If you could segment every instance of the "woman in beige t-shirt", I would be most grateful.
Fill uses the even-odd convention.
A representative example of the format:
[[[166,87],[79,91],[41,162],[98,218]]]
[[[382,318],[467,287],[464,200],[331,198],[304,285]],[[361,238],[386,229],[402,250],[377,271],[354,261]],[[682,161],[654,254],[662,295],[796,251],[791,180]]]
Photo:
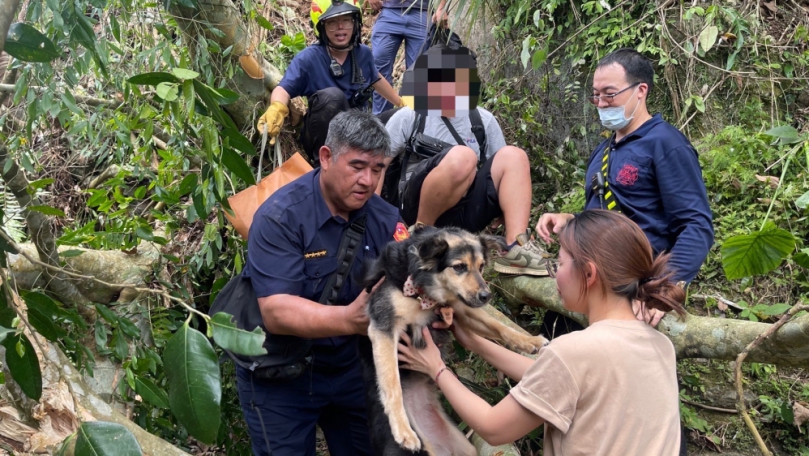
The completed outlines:
[[[588,316],[589,326],[584,330],[558,337],[541,350],[535,361],[464,330],[462,320],[452,328],[458,342],[519,383],[496,406],[491,406],[466,388],[445,366],[427,330],[423,331],[429,344],[425,350],[412,350],[407,337],[400,346],[400,358],[404,367],[430,375],[462,419],[490,444],[496,445],[514,441],[545,423],[544,455],[677,455],[680,447],[679,407],[674,348],[668,339],[645,323],[637,320],[631,308],[632,299],[645,302],[648,307],[683,314],[684,291],[668,280],[667,255],[655,257],[647,238],[637,225],[619,213],[601,210],[584,211],[568,223],[559,235],[560,248],[559,261],[551,267],[564,308]]]

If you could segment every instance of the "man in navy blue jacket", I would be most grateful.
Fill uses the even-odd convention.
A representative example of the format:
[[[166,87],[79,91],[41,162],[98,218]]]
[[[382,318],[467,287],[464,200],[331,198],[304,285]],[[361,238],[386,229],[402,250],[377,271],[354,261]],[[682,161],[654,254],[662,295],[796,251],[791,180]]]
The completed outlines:
[[[647,110],[646,102],[653,85],[653,69],[651,63],[634,49],[620,49],[606,56],[598,64],[593,79],[593,95],[588,98],[598,109],[602,125],[615,133],[598,145],[591,155],[586,172],[586,209],[602,208],[621,211],[640,226],[657,252],[671,252],[670,264],[674,273],[674,280],[689,283],[693,280],[713,243],[712,217],[696,151],[681,132],[661,118],[660,114],[652,115]],[[542,215],[536,227],[538,233],[545,242],[552,242],[550,234],[557,233],[575,215],[547,213]]]

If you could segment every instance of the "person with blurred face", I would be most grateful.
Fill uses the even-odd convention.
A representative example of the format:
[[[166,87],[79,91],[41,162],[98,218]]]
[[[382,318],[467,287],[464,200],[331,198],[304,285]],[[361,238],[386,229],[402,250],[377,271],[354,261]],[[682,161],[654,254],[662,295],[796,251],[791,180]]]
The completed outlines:
[[[322,428],[331,456],[371,455],[365,404],[365,392],[358,354],[358,336],[367,332],[366,302],[368,294],[357,279],[362,277],[362,264],[379,254],[386,244],[407,232],[396,208],[383,201],[374,191],[384,172],[384,158],[389,151],[389,138],[382,123],[368,112],[342,112],[331,121],[324,145],[319,150],[321,166],[279,189],[264,202],[255,214],[248,236],[248,261],[243,275],[249,278],[255,291],[268,339],[273,347],[286,347],[285,352],[296,354],[286,365],[263,369],[236,368],[239,395],[255,455],[292,456],[314,456],[316,426]],[[338,258],[344,234],[363,220],[364,224],[344,283],[327,302],[322,299],[329,279],[338,270]]]
[[[455,226],[474,232],[483,231],[492,221],[503,217],[506,241],[510,244],[507,252],[497,257],[494,264],[495,271],[507,274],[547,275],[547,254],[531,240],[528,230],[532,191],[529,160],[524,150],[507,144],[497,120],[490,112],[478,106],[481,84],[474,55],[469,49],[461,47],[456,50],[436,44],[418,58],[413,67],[404,74],[401,94],[408,106],[397,111],[386,124],[391,140],[392,156],[387,161],[392,162],[395,157],[406,163],[406,178],[402,185],[400,207],[403,218],[408,225],[419,223],[438,227]],[[407,146],[417,132],[434,140],[444,148],[430,157],[421,155],[417,151],[408,155]],[[385,184],[380,184],[379,193]]]

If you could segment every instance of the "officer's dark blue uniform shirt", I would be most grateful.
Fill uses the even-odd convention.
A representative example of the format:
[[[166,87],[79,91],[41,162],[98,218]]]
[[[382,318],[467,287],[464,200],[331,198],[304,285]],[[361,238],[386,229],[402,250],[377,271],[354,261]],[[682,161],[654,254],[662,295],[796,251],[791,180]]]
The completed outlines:
[[[673,270],[675,279],[690,282],[697,274],[713,243],[712,215],[696,152],[686,137],[679,130],[665,122],[658,113],[632,133],[621,139],[613,148],[609,156],[608,186],[615,195],[621,210],[643,230],[656,252],[670,251],[672,255],[669,264]],[[601,170],[604,149],[612,142],[612,137],[599,144],[591,156],[586,173],[586,209],[601,208],[600,196],[593,189],[594,178]]]
[[[373,54],[369,47],[362,45],[354,49],[353,53],[365,82],[361,84],[352,84],[352,71],[351,52],[342,64],[343,74],[340,78],[333,76],[330,70],[331,58],[325,46],[315,44],[307,47],[296,55],[284,75],[279,85],[287,91],[291,98],[298,96],[308,97],[320,90],[332,87],[336,87],[343,91],[347,99],[351,98],[355,93],[364,89],[379,80],[379,73],[374,63]]]
[[[394,240],[394,233],[400,217],[397,209],[375,195],[360,209],[351,213],[347,221],[338,216],[332,216],[324,200],[319,183],[320,173],[319,167],[279,189],[262,204],[254,215],[248,238],[248,258],[246,271],[259,298],[280,294],[295,295],[317,302],[329,277],[337,268],[337,251],[344,232],[356,218],[367,213],[366,226],[362,245],[358,252],[348,280],[338,296],[336,305],[348,305],[362,292],[361,277],[364,259],[377,257],[387,243]],[[356,338],[355,336],[340,336],[313,340],[314,345],[339,347]],[[344,354],[353,358],[353,353]]]

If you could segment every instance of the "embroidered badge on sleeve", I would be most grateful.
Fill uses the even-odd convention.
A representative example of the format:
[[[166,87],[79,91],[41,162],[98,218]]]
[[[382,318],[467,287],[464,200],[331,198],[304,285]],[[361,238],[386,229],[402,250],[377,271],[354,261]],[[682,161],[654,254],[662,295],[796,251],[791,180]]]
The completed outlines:
[[[399,222],[396,226],[393,236],[395,241],[400,242],[404,240],[409,238],[409,233],[407,227],[403,223]]]

